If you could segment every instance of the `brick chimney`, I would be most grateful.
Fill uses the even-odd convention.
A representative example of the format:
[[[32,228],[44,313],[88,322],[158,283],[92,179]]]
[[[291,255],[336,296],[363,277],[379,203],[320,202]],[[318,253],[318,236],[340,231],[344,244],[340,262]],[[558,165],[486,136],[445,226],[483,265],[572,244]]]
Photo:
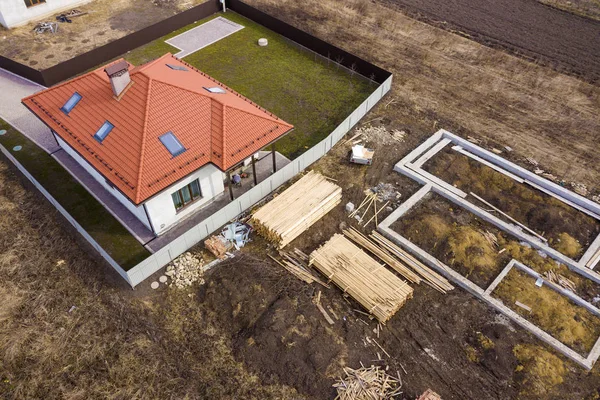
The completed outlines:
[[[118,98],[124,91],[127,88],[131,81],[128,69],[130,65],[124,60],[123,60],[111,65],[104,69],[108,76],[109,77],[114,95]]]

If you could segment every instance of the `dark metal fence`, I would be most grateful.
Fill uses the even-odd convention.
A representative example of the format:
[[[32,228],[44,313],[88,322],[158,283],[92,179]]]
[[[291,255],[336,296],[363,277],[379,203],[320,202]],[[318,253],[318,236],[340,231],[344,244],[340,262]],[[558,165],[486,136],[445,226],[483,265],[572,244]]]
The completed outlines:
[[[239,0],[227,0],[226,3],[229,9],[273,31],[323,56],[380,84],[387,80],[393,74],[358,57],[292,26],[247,4]]]

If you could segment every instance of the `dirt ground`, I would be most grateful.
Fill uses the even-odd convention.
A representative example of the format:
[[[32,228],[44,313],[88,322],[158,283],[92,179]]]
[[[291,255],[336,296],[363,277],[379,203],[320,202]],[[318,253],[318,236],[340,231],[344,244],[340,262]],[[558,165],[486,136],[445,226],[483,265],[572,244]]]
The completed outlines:
[[[384,3],[399,7],[414,16],[447,30],[456,32],[486,45],[507,50],[515,54],[576,75],[593,82],[600,80],[600,44],[597,39],[600,32],[600,22],[561,11],[532,0],[455,0],[441,3],[434,0],[383,0]]]
[[[0,288],[0,397],[11,399],[32,398],[97,398],[326,399],[334,396],[331,386],[343,365],[376,364],[378,348],[362,340],[375,337],[375,323],[354,310],[359,307],[333,287],[323,291],[322,302],[333,309],[340,319],[330,327],[310,301],[315,289],[298,281],[264,256],[265,243],[258,238],[235,258],[206,273],[206,285],[185,290],[149,290],[150,279],[132,292],[112,270],[92,260],[92,253],[62,221],[55,211],[0,157],[0,273],[4,280]],[[344,190],[342,203],[290,245],[309,252],[345,226],[357,224],[344,213],[345,202],[361,203],[364,189],[389,182],[406,200],[420,185],[391,171],[395,162],[440,127],[513,147],[516,153],[537,158],[546,169],[586,183],[593,189],[600,169],[595,152],[598,132],[599,88],[410,19],[377,3],[350,1],[340,8],[338,2],[254,0],[250,2],[342,47],[395,72],[394,90],[364,120],[406,133],[404,142],[382,135],[365,139],[376,150],[373,166],[358,166],[347,163],[349,146],[338,146],[313,167],[338,181]],[[529,399],[591,400],[600,397],[600,366],[588,372],[566,360],[459,288],[444,296],[425,286],[416,286],[415,295],[384,328],[377,340],[392,358],[383,357],[393,374],[398,371],[403,378],[404,399],[411,400],[430,386],[446,400]]]
[[[35,34],[33,29],[39,21],[32,22],[9,30],[5,29],[0,30],[0,54],[21,63],[39,69],[47,68],[86,52],[164,19],[205,1],[206,0],[176,0],[168,1],[162,0],[153,2],[149,1],[135,2],[124,0],[98,0],[76,8],[89,14],[71,19],[72,23],[60,23],[57,34]],[[54,21],[54,15],[41,19],[44,21]]]
[[[600,20],[600,1],[596,0],[538,0],[540,3],[566,11],[575,14],[593,19]]]

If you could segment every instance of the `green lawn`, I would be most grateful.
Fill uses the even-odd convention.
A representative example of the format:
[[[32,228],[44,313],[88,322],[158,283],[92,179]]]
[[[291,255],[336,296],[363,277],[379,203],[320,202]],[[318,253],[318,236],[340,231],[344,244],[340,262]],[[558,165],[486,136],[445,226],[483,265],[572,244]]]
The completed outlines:
[[[150,254],[114,217],[51,156],[4,121],[0,119],[0,130],[7,130],[6,134],[0,136],[0,144],[6,148],[29,172],[111,256],[123,269],[128,270],[149,256]],[[13,147],[18,145],[22,146],[22,151],[14,151]]]
[[[289,157],[294,158],[323,139],[375,90],[376,84],[300,48],[283,37],[233,12],[218,14],[183,28],[126,54],[125,58],[134,65],[139,65],[159,57],[168,52],[176,54],[178,50],[163,41],[220,15],[240,24],[245,28],[203,49],[185,57],[185,61],[234,89],[296,127],[294,132],[277,142],[277,150]],[[268,47],[257,46],[258,38],[269,39]]]

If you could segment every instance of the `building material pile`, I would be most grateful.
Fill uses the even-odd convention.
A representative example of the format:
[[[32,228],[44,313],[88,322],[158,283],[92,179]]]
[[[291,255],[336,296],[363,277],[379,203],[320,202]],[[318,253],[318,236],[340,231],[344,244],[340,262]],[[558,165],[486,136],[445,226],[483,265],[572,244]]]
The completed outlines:
[[[557,284],[566,289],[576,294],[576,287],[575,283],[571,280],[567,278],[562,275],[551,270],[549,270],[544,273],[544,278],[553,283]]]
[[[414,270],[424,279],[426,283],[442,293],[445,293],[450,290],[454,289],[454,286],[444,277],[428,267],[413,256],[382,235],[375,231],[373,231],[369,237],[384,249],[388,251]]]
[[[345,377],[333,385],[337,392],[336,400],[377,400],[392,399],[401,394],[402,383],[400,379],[388,374],[379,366],[372,366],[368,368],[364,367],[356,370],[348,367],[344,367]]]
[[[218,258],[221,260],[227,258],[228,252],[234,249],[238,250],[250,241],[250,233],[252,232],[252,228],[248,225],[240,222],[234,222],[225,226],[219,235],[214,235],[205,240],[204,244],[206,248]]]
[[[435,392],[430,389],[428,389],[416,400],[442,400],[441,396]]]
[[[281,248],[285,246],[302,233],[337,205],[341,202],[342,192],[340,187],[328,181],[324,176],[311,171],[283,192],[253,214],[251,222],[258,233]]]
[[[284,254],[280,253],[284,259],[281,261],[270,255],[269,257],[293,275],[306,283],[310,284],[316,282],[327,288],[330,287],[325,283],[316,277],[308,270],[308,266],[305,267],[297,263],[291,262],[285,259]]]
[[[174,286],[180,289],[191,285],[198,281],[200,285],[204,284],[203,273],[203,269],[204,261],[202,257],[188,252],[186,252],[174,260],[167,266],[165,275],[171,278],[172,282],[170,286]]]
[[[329,279],[358,302],[381,322],[384,323],[396,313],[413,294],[413,290],[406,282],[399,278],[342,235],[336,233],[329,241],[311,253],[310,258],[310,263]]]

